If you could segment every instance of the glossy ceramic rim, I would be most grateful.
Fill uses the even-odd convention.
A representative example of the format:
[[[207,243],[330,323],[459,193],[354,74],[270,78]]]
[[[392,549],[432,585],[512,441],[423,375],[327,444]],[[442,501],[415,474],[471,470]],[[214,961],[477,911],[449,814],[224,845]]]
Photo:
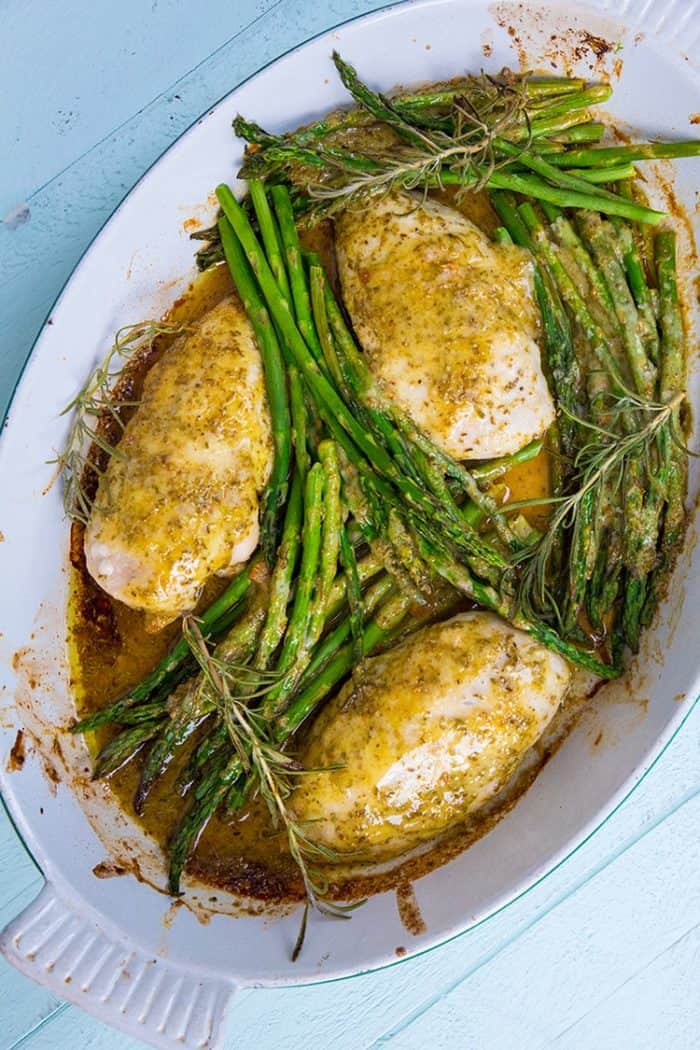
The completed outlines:
[[[520,891],[516,890],[475,922],[461,925],[456,932],[436,934],[434,941],[408,955],[414,957],[451,940],[503,910],[512,902],[519,899],[541,882],[584,844],[607,822],[660,758],[692,711],[692,704],[686,710],[680,711],[676,719],[668,724],[666,730],[620,789],[599,812],[552,857],[550,866]],[[390,5],[368,15],[362,15],[316,35],[266,65],[225,95],[210,110],[216,109],[240,89],[263,75],[285,57],[306,47],[309,43],[330,36],[335,30],[361,22],[371,25],[384,19],[390,12],[403,10],[406,6],[419,8],[443,6],[443,0],[419,0],[417,4],[401,5]],[[118,215],[125,204],[173,147],[196,127],[199,121],[195,121],[146,171],[135,185],[118,204],[81,256],[74,270],[54,302],[48,316],[55,312],[79,272],[106,230]],[[11,819],[26,848],[37,864],[37,858],[25,839],[31,835],[30,823],[21,810],[15,812],[6,804]],[[44,330],[43,324],[15,385],[6,415],[8,416]],[[368,972],[355,969],[326,979],[330,980],[341,979],[354,972]],[[390,959],[374,964],[372,970],[401,960]],[[274,983],[299,983],[313,981],[314,977],[304,977],[301,982],[279,980]]]

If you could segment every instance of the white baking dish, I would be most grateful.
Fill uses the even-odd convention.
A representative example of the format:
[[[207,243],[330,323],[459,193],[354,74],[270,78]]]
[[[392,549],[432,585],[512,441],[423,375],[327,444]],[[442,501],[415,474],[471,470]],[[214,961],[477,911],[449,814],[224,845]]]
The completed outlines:
[[[393,961],[399,944],[412,954],[447,940],[501,907],[544,876],[601,823],[636,784],[679,728],[697,691],[700,666],[695,614],[700,600],[700,553],[689,544],[663,615],[626,680],[600,692],[580,723],[516,808],[471,850],[419,881],[415,889],[427,930],[414,938],[402,927],[392,893],[374,897],[345,924],[312,918],[304,954],[295,965],[288,960],[299,918],[216,915],[203,925],[188,907],[171,910],[169,900],[132,874],[101,880],[92,871],[113,850],[121,859],[131,849],[146,880],[161,881],[162,862],[124,815],[110,805],[108,788],[87,784],[88,759],[82,741],[60,732],[72,713],[64,645],[67,529],[49,458],[63,443],[68,421],[58,415],[120,325],[160,314],[194,275],[192,248],[182,224],[186,217],[213,211],[206,198],[217,181],[231,179],[242,153],[229,128],[238,110],[275,130],[291,126],[346,100],[328,57],[336,46],[370,80],[383,87],[509,65],[559,66],[581,42],[581,30],[624,44],[596,65],[589,50],[570,68],[593,78],[605,66],[616,75],[612,114],[646,136],[687,137],[689,115],[700,111],[700,73],[695,58],[700,42],[700,4],[609,2],[551,8],[460,0],[428,0],[379,12],[319,37],[264,70],[218,104],[161,158],[119,208],[84,256],[42,331],[14,399],[0,450],[0,490],[3,494],[0,553],[0,626],[3,658],[2,789],[18,828],[48,881],[37,900],[3,934],[2,949],[12,964],[102,1019],[160,1047],[215,1047],[228,998],[242,985],[306,982],[357,973]],[[688,160],[675,165],[679,199],[694,213],[698,167]],[[20,771],[7,772],[7,758],[21,728],[27,735],[28,755]],[[691,398],[698,405],[698,370],[691,381]],[[694,467],[690,495],[698,489]]]

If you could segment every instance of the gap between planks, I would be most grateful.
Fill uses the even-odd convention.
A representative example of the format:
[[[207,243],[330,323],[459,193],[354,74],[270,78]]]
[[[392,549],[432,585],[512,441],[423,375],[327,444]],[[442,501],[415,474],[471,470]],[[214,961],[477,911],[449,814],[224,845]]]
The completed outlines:
[[[425,999],[373,1042],[372,1048],[382,1047],[399,1036],[440,1002],[453,993],[457,988],[543,920],[645,838],[700,794],[699,785],[684,794],[667,810],[635,834],[624,840],[610,856],[599,862],[563,890],[541,911],[514,933],[481,957],[441,990]]]

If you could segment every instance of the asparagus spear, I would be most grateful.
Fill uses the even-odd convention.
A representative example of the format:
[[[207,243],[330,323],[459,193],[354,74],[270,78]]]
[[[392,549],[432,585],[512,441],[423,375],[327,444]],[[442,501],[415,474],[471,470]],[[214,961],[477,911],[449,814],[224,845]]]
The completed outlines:
[[[637,309],[627,283],[626,276],[615,251],[615,237],[613,228],[592,213],[579,216],[578,223],[591,248],[594,257],[607,286],[612,304],[623,334],[631,373],[637,393],[647,400],[652,400],[655,393],[656,374],[653,364],[648,358],[639,333]]]
[[[685,455],[677,443],[681,441],[683,433],[679,407],[674,411],[668,433],[662,435],[661,450],[664,460],[666,499],[659,554],[659,561],[651,580],[641,617],[643,626],[650,623],[669,578],[686,525],[685,497],[687,484],[687,463]],[[686,367],[683,322],[678,293],[676,267],[676,238],[673,230],[664,230],[655,239],[655,264],[658,277],[661,333],[659,381],[659,399],[668,403],[684,386]]]
[[[254,278],[237,240],[224,220],[219,221],[219,230],[227,264],[237,272],[237,287],[247,314],[251,321],[262,356],[275,451],[272,472],[264,494],[261,536],[263,550],[268,565],[273,566],[278,534],[278,517],[286,500],[291,454],[291,427],[286,380],[280,347],[266,308],[258,293]],[[271,279],[276,282],[270,270]]]
[[[555,134],[553,141],[562,143],[566,145],[573,142],[598,142],[602,137],[605,131],[605,125],[601,123],[588,123],[579,125]]]
[[[571,551],[569,557],[568,590],[563,623],[564,634],[570,637],[575,631],[579,613],[585,601],[587,589],[595,568],[597,552],[601,537],[601,525],[600,504],[602,497],[601,490],[591,489],[582,499],[580,512],[576,520],[570,540]]]
[[[113,773],[129,760],[150,740],[158,734],[163,723],[163,717],[129,726],[118,733],[100,751],[94,763],[92,776],[93,780],[101,779]]]
[[[309,292],[303,266],[302,253],[289,195],[286,189],[280,186],[272,186],[270,190],[277,219],[279,224],[299,330],[307,346],[312,352],[317,363],[322,362],[322,352],[312,315]]]
[[[95,729],[109,722],[118,722],[125,711],[146,700],[161,686],[165,686],[168,696],[170,683],[190,654],[189,647],[185,639],[180,637],[170,652],[158,664],[155,669],[133,688],[108,706],[81,720],[71,728],[71,732],[82,733]],[[252,574],[260,559],[255,556],[235,578],[222,594],[200,617],[200,628],[205,638],[215,630],[216,624],[246,593],[250,585]]]
[[[310,648],[314,646],[320,637],[326,620],[329,600],[338,565],[340,546],[340,534],[342,526],[341,481],[337,447],[333,441],[325,440],[318,445],[318,453],[325,477],[320,569],[312,605],[309,626],[304,646]]]
[[[586,110],[591,106],[607,101],[613,93],[610,84],[598,84],[569,95],[564,99],[547,108],[547,116],[532,122],[531,133],[534,138],[542,134],[547,134],[552,125],[560,118],[574,113],[579,110]]]
[[[192,802],[179,824],[169,843],[169,866],[168,889],[172,896],[180,896],[180,881],[183,869],[187,859],[196,846],[201,834],[232,785],[240,777],[242,770],[240,759],[235,753],[232,757],[223,747],[212,759],[204,777],[192,790]]]
[[[135,792],[133,803],[135,812],[140,815],[155,782],[167,769],[176,752],[193,734],[213,708],[212,698],[201,675],[186,683],[170,700],[170,717],[159,733],[142,768],[140,779]],[[214,656],[219,660],[233,664],[244,664],[254,651],[259,633],[265,620],[268,601],[268,586],[255,587],[253,595],[245,614],[234,626],[226,637],[215,647]]]
[[[133,708],[126,709],[120,718],[119,724],[123,726],[135,726],[147,722],[155,721],[159,718],[164,716],[165,712],[163,703],[161,699],[156,699],[141,704]]]
[[[540,77],[528,77],[526,87],[528,94],[536,98],[540,98],[548,96],[570,94],[583,90],[585,82],[582,78],[572,77]]]
[[[355,657],[358,663],[363,657],[362,644],[362,603],[361,584],[357,561],[353,546],[349,539],[346,524],[343,522],[340,533],[340,559],[345,576],[347,597],[350,610],[348,621],[355,651]]]
[[[627,163],[600,169],[598,168],[567,169],[571,175],[575,175],[586,182],[594,184],[604,183],[609,184],[616,183],[622,180],[626,180],[634,178],[635,174],[635,169],[632,163]]]
[[[628,282],[637,307],[640,333],[645,352],[652,363],[658,364],[659,340],[654,307],[651,291],[648,285],[643,261],[641,257],[632,231],[627,223],[621,221],[616,224],[618,240]]]
[[[165,723],[161,718],[155,734],[150,734],[149,739],[155,738],[144,763],[133,799],[134,813],[142,816],[146,801],[154,785],[167,769],[176,753],[196,731],[212,711],[203,711],[189,705],[186,701],[193,698],[193,692],[188,689],[185,694],[185,699],[180,707]],[[104,769],[98,774],[96,765],[95,775],[107,775]]]
[[[181,877],[186,862],[205,827],[232,787],[244,772],[240,757],[223,749],[213,755],[204,777],[192,791],[192,804],[183,817],[170,842],[169,891],[173,896],[179,895]],[[297,695],[289,709],[275,723],[274,740],[280,744],[297,728],[309,713],[347,673],[353,663],[352,646],[345,646],[320,673],[314,683]],[[363,647],[367,654],[388,638],[404,619],[409,608],[406,598],[393,598],[366,626],[363,632]]]
[[[206,724],[209,731],[203,735],[202,739],[192,751],[186,764],[178,775],[175,786],[177,793],[183,797],[188,793],[199,780],[202,772],[212,758],[229,745],[228,732],[225,725],[218,715],[211,714],[207,719]]]
[[[684,334],[677,284],[676,261],[676,236],[673,230],[669,229],[660,232],[655,239],[655,261],[658,280],[660,307],[660,325],[663,350],[659,381],[659,392],[662,400],[668,400],[684,387],[685,375]]]
[[[324,468],[317,462],[309,471],[306,480],[304,498],[304,517],[301,550],[301,560],[294,601],[283,643],[282,650],[276,666],[277,671],[284,676],[266,695],[263,706],[265,717],[270,717],[270,712],[275,711],[278,703],[283,703],[290,689],[291,675],[303,650],[310,619],[312,601],[321,549],[321,528],[325,482]]]
[[[554,166],[569,167],[610,166],[647,159],[668,159],[695,156],[700,155],[700,139],[668,143],[641,143],[627,146],[597,147],[570,150],[560,155],[553,156],[549,162]]]
[[[295,463],[297,471],[303,481],[306,477],[310,464],[308,445],[308,419],[304,396],[303,385],[298,371],[295,366],[289,366],[287,370],[289,387],[292,437],[295,455]]]
[[[266,619],[258,644],[255,659],[255,667],[262,669],[267,668],[271,657],[283,638],[287,625],[287,612],[301,541],[301,529],[303,508],[302,479],[298,473],[293,477],[281,541],[270,583],[270,597]]]
[[[309,271],[310,290],[313,318],[318,334],[324,360],[329,374],[347,402],[352,403],[352,392],[336,350],[335,342],[329,326],[323,291],[323,271],[317,256],[312,256],[312,264]]]
[[[401,116],[388,99],[370,90],[359,78],[354,68],[343,60],[337,51],[333,51],[332,58],[340,77],[341,81],[359,105],[365,108],[376,119],[394,129],[400,136],[413,145],[422,149],[425,145],[425,137],[406,120]]]
[[[489,564],[504,565],[504,559],[494,548],[490,547],[465,523],[457,525],[414,480],[401,472],[387,451],[372,438],[358,422],[335,388],[322,373],[287,310],[271,271],[245,214],[228,187],[220,186],[217,190],[218,197],[227,218],[232,222],[242,247],[254,266],[263,293],[273,316],[284,336],[288,347],[310,390],[322,410],[324,418],[333,435],[351,458],[357,458],[357,450],[367,457],[368,463],[381,472],[417,510],[427,515],[448,532],[452,541],[468,552],[476,554]],[[237,269],[234,265],[234,280],[237,276]]]
[[[272,213],[266,193],[262,183],[257,179],[249,179],[248,184],[248,190],[256,215],[268,260],[272,271],[277,281],[281,293],[288,301],[292,303],[292,295],[278,229],[275,218]]]

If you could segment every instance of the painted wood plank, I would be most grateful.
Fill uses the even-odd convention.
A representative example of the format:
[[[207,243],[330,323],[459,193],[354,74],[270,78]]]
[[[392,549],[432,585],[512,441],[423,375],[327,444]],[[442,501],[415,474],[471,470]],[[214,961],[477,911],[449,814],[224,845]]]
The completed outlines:
[[[0,359],[0,405],[52,300],[83,248],[142,170],[191,120],[237,82],[274,55],[343,18],[381,6],[366,0],[339,0],[321,7],[304,0],[285,1],[276,10],[263,0],[254,5],[262,14],[255,27],[193,71],[187,62],[210,29],[191,31],[191,8],[186,30],[194,37],[160,53],[153,69],[143,72],[143,26],[158,24],[159,14],[128,0],[114,9],[117,27],[98,54],[71,63],[78,97],[85,98],[81,70],[94,86],[96,76],[112,62],[115,33],[131,31],[139,41],[122,95],[134,99],[132,116],[118,129],[111,98],[90,110],[60,138],[58,127],[49,129],[50,151],[39,137],[49,166],[32,168],[35,145],[27,148],[26,165],[14,164],[21,174],[17,199],[30,196],[30,221],[13,231],[0,226],[0,270],[10,282],[0,286]],[[481,928],[436,953],[384,973],[330,986],[272,992],[254,991],[237,1001],[230,1028],[230,1047],[314,1048],[367,1046],[428,996],[438,996],[466,975],[506,958],[512,938],[544,926],[553,906],[559,911],[573,886],[582,884],[614,854],[643,847],[629,844],[646,831],[650,842],[663,827],[653,826],[697,787],[697,716],[640,789],[601,832],[547,882]],[[47,1000],[45,993],[6,967],[0,974],[0,1046],[11,1046],[19,1031],[28,1033],[22,1046],[67,1047],[131,1048],[137,1045],[74,1010]],[[693,1047],[689,1005],[681,997],[661,1028],[637,1010],[638,1024],[629,1029],[619,1020],[637,1008],[634,996],[608,1008],[600,1001],[558,1037],[563,1047],[656,1047],[669,1042],[681,1050]],[[0,842],[13,845],[0,851],[0,913],[9,912],[32,893],[36,877],[0,814]],[[633,959],[621,959],[619,967],[624,986],[646,993],[651,1004],[657,979],[666,990],[674,983],[661,961],[675,957],[682,981],[697,948],[690,932],[637,975]],[[0,5],[6,56],[31,34],[42,33],[55,13],[43,0],[17,5],[4,1]],[[59,19],[51,48],[69,59],[79,35],[70,36],[71,19]],[[661,867],[671,887],[687,834],[683,823]],[[71,98],[55,88],[41,115],[69,112]],[[596,901],[606,907],[608,878],[625,855],[595,876]],[[181,0],[159,0],[167,33],[183,5]],[[645,867],[631,871],[628,892],[636,898],[646,877]],[[555,967],[561,928],[540,948]],[[460,1024],[446,1033],[447,1045],[464,1047]],[[506,994],[515,976],[508,970],[498,985]],[[641,1042],[645,1025],[658,1035],[656,1041]],[[247,4],[247,0],[229,6],[232,20]],[[561,966],[562,980],[578,978]],[[123,35],[117,48],[128,61]],[[91,27],[80,27],[83,40],[90,38]],[[686,806],[672,819],[685,821]],[[68,11],[86,7],[70,0]],[[636,1038],[625,1044],[625,1032],[635,1033]],[[547,1012],[550,1004],[538,1000],[540,1010]],[[518,1039],[495,1046],[519,1046]],[[112,129],[103,142],[91,142]],[[23,145],[11,154],[18,161]]]
[[[427,1039],[435,1050],[459,1045],[484,1049],[518,1045],[519,1050],[537,1050],[555,1043],[558,1036],[579,1026],[579,1022],[624,991],[625,986],[666,953],[671,953],[700,924],[700,794],[679,810],[506,947],[502,952],[446,993],[418,1005],[402,1022],[385,1032],[375,1045],[389,1044],[407,1050],[425,1046]],[[648,1017],[658,1008],[655,995],[636,1007]],[[674,1046],[692,1046],[679,1041],[672,1025],[666,1036]],[[572,1033],[568,1046],[599,1046],[598,1041],[578,1042]],[[683,857],[684,878],[676,878],[678,855]],[[623,1040],[616,1045],[636,1048],[639,1043]]]
[[[266,1020],[263,1047],[279,1049],[302,1047],[309,1030],[309,1016],[314,1018],[313,1028],[321,1044],[334,1038],[337,1017],[354,1017],[352,1047],[365,1046],[417,1005],[416,989],[420,989],[420,1001],[437,994],[499,952],[509,940],[546,912],[592,873],[654,826],[699,788],[697,736],[700,730],[700,706],[696,706],[685,726],[635,792],[598,833],[543,883],[498,915],[460,939],[431,954],[383,972],[332,985],[254,993],[253,999],[237,1000],[229,1024],[229,1032],[255,1031],[263,1011]],[[2,835],[3,848],[0,869],[0,902],[7,899],[15,885],[13,852],[30,877],[34,870],[6,821]],[[36,1019],[44,993],[20,975],[13,975],[13,1024],[22,1018],[28,1028]],[[683,840],[679,840],[668,859],[669,881],[683,852]],[[5,907],[0,914],[6,922],[15,909]],[[637,882],[632,882],[629,894],[635,895]],[[25,998],[14,990],[26,987]],[[46,1009],[54,1009],[54,1002],[46,1000]],[[604,901],[606,890],[603,881],[600,892]],[[0,1002],[0,1032],[4,1012]]]
[[[0,175],[0,216],[20,203],[150,101],[224,45],[230,45],[249,25],[285,0],[209,0],[205,10],[196,12],[187,0],[161,0],[145,4],[139,0],[124,0],[119,4],[97,0],[87,8],[83,0],[64,0],[59,4],[48,4],[43,0],[2,4],[3,37],[15,46],[3,48],[3,120],[0,124],[0,156],[18,156],[19,163],[4,167]],[[30,91],[26,70],[32,70]]]
[[[82,1050],[143,1050],[144,1044],[111,1029],[73,1007],[64,1007],[53,1012],[44,1024],[38,1026],[23,1038],[8,1046],[6,1050],[67,1050],[78,1048]]]
[[[0,959],[0,1047],[8,1047],[37,1025],[60,1004],[58,999],[46,990],[30,981],[7,964],[4,959]],[[2,806],[0,806],[0,929],[33,900],[43,885],[43,878],[19,839]]]
[[[347,18],[385,6],[380,0],[337,0],[325,5],[314,5],[305,0],[282,0],[266,10],[244,33],[224,43],[208,60],[181,76],[181,68],[168,66],[169,87],[149,103],[143,95],[138,111],[35,192],[31,190],[38,177],[23,183],[14,194],[27,203],[26,221],[16,227],[0,222],[0,419],[4,413],[13,387],[32,344],[54,300],[87,246],[123,197],[143,173],[185,129],[221,97],[277,55]],[[21,51],[33,24],[23,24],[24,37],[16,42]],[[111,43],[105,38],[102,55],[108,56]]]
[[[353,1050],[389,1042],[401,1048],[424,1047],[427,1038],[435,1048],[540,1050],[568,1028],[571,1019],[578,1023],[646,964],[682,938],[686,921],[700,920],[700,884],[687,879],[682,891],[669,895],[667,888],[674,850],[680,846],[688,857],[697,856],[700,825],[700,796],[695,797],[582,885],[541,915],[535,910],[525,917],[524,930],[506,931],[507,945],[488,944],[487,930],[496,920],[440,951],[388,971],[352,981],[306,989],[248,992],[230,1019],[226,1046],[276,1050],[324,1050],[328,1045]],[[97,1022],[72,1009],[52,1015],[49,1023],[35,1030],[22,1045],[39,1050],[76,1044],[101,1050],[138,1045],[115,1036]],[[431,996],[431,1008],[407,1026],[434,979],[436,988],[448,993]],[[640,882],[649,885],[656,907],[639,909]],[[678,1050],[690,1050],[692,1044],[679,1041],[672,1023],[666,1033]],[[453,980],[468,961],[467,978]],[[569,1042],[571,1048],[598,1044]]]
[[[260,1004],[250,1000],[235,1007],[229,1025],[229,1032],[252,1030],[258,1008],[264,1011],[265,1029],[259,1045],[262,1050],[296,1050],[304,1045],[310,1016],[313,1020],[313,1034],[318,1046],[330,1045],[337,1034],[339,1018],[352,1018],[352,1025],[347,1034],[344,1050],[370,1046],[412,1013],[441,998],[446,989],[459,985],[501,953],[507,945],[538,923],[568,897],[575,885],[587,882],[595,868],[580,867],[584,856],[580,855],[567,873],[568,864],[544,883],[499,915],[440,950],[391,970],[332,986],[267,993]],[[543,956],[556,974],[559,941],[555,936],[548,944]],[[681,849],[698,834],[698,822],[693,820],[679,845]],[[600,875],[598,885],[601,900],[607,900],[606,875]],[[507,986],[509,979],[505,976],[498,987]],[[546,1003],[538,999],[540,1009],[547,1010]],[[637,891],[636,882],[629,889],[633,896]],[[640,883],[645,875],[640,872],[638,876]],[[666,880],[671,872],[665,868]]]
[[[700,927],[696,926],[623,983],[569,1028],[558,1035],[549,1045],[555,1050],[576,1050],[595,1046],[597,1050],[619,1050],[623,1047],[633,1047],[637,1050],[652,1050],[671,1045],[682,1050],[694,1050],[700,1043],[698,1018],[700,999]]]

